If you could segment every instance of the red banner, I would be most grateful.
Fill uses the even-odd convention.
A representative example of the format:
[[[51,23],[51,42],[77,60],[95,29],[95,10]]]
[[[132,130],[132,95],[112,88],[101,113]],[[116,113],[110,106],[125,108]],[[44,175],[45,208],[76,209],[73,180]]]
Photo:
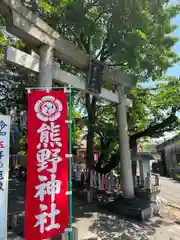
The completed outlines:
[[[65,121],[68,120],[68,113],[67,94],[62,91],[51,91],[47,93],[46,91],[32,91],[28,97],[28,155],[27,171],[26,204],[26,212],[25,235],[25,240],[38,240],[51,238],[60,234],[68,227],[69,216],[68,185],[68,159],[66,155],[68,152],[68,123]]]

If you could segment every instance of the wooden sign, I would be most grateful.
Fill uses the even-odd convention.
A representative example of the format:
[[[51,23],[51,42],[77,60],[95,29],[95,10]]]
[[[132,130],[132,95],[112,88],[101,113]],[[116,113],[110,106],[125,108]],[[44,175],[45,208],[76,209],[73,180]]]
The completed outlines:
[[[101,89],[102,75],[104,67],[103,63],[95,59],[90,59],[89,68],[88,76],[87,77],[86,86],[88,90],[89,91],[93,93],[99,94],[101,93]]]

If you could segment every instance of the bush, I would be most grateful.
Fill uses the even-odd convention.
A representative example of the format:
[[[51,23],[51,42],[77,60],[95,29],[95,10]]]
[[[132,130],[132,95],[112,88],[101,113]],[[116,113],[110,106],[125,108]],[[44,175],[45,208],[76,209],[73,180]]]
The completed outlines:
[[[175,177],[176,180],[179,181],[180,181],[180,174],[176,174]]]

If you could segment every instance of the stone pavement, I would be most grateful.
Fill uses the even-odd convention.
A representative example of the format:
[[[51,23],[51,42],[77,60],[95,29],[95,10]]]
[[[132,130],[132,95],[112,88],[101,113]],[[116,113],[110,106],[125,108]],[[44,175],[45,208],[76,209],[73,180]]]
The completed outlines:
[[[87,239],[92,240],[98,240],[102,239],[107,240],[121,240],[119,239],[126,240],[141,240],[145,239],[154,240],[173,240],[172,236],[175,240],[180,240],[180,226],[177,219],[170,219],[169,215],[164,211],[163,217],[155,217],[149,221],[144,223],[137,222],[133,220],[125,219],[109,213],[102,210],[93,204],[88,204],[73,198],[73,215],[74,217],[73,222],[74,226],[78,228],[79,240]],[[25,200],[25,182],[20,182],[13,178],[9,180],[9,192],[8,213],[18,213],[19,217],[19,225],[18,229],[14,230],[9,230],[8,235],[8,240],[18,240],[23,239],[24,218]],[[160,203],[162,208],[163,210],[163,203]],[[15,236],[13,232],[17,232]],[[172,222],[176,220],[177,223]],[[21,238],[17,237],[18,234]]]
[[[180,205],[180,182],[178,182],[175,180],[171,178],[164,177],[160,177],[160,183],[161,189],[160,196],[161,196],[168,201],[174,203],[172,204]]]
[[[8,240],[20,240],[24,239],[22,238],[21,237],[16,235],[14,232],[10,231],[8,231]]]
[[[78,229],[79,240],[98,240],[102,239],[107,240],[111,239],[116,240],[147,240],[145,239],[154,240],[180,240],[180,226],[172,221],[165,218],[159,217],[155,217],[148,221],[144,223],[137,222],[133,220],[130,220],[118,217],[107,212],[102,211],[93,205],[85,205],[77,199],[74,207],[75,213],[74,224]]]

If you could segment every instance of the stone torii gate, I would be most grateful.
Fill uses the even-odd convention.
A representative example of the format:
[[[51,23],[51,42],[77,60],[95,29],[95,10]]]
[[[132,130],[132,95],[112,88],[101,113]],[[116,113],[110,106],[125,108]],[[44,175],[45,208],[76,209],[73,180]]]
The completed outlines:
[[[53,79],[66,85],[70,85],[75,88],[88,93],[84,80],[78,77],[60,69],[58,63],[54,62],[54,57],[55,57],[75,67],[83,72],[87,72],[90,58],[90,56],[83,52],[76,46],[64,38],[34,13],[22,4],[21,0],[0,0],[0,12],[6,19],[6,23],[7,31],[12,34],[21,39],[32,47],[35,51],[39,50],[39,56],[36,54],[27,54],[17,49],[10,47],[7,48],[5,59],[7,61],[13,63],[37,73],[40,73],[38,75],[37,86],[41,88],[51,88]],[[124,198],[134,198],[134,193],[132,173],[130,154],[129,143],[126,112],[127,100],[124,91],[124,87],[129,88],[133,87],[133,79],[116,70],[109,69],[105,65],[103,72],[102,81],[111,83],[116,86],[116,93],[102,88],[101,93],[97,97],[116,103],[119,140],[120,155],[122,171],[123,192]]]

